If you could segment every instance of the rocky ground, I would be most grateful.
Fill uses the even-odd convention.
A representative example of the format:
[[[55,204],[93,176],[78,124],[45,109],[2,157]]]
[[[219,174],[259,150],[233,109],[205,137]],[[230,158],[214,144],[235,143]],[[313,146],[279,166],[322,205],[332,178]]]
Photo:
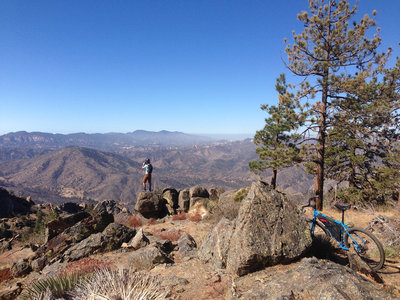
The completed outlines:
[[[167,292],[167,298],[172,299],[392,299],[400,299],[400,255],[390,255],[383,269],[376,274],[384,281],[379,284],[375,278],[350,269],[346,253],[332,247],[329,252],[315,258],[311,249],[312,245],[303,216],[298,207],[283,195],[272,191],[263,182],[255,182],[245,199],[238,202],[236,192],[208,191],[199,187],[180,193],[171,189],[167,190],[159,197],[153,193],[142,193],[135,208],[142,213],[132,214],[121,208],[114,202],[105,202],[93,208],[64,214],[46,225],[46,237],[40,245],[11,241],[11,249],[4,247],[0,256],[0,299],[14,299],[22,291],[43,278],[65,272],[89,272],[100,266],[112,268],[123,267],[133,272],[142,270],[161,279],[159,289]],[[398,220],[392,212],[362,212],[349,211],[348,220],[364,227],[374,224],[375,235],[380,235],[392,220]],[[340,216],[333,210],[325,209],[327,215]]]

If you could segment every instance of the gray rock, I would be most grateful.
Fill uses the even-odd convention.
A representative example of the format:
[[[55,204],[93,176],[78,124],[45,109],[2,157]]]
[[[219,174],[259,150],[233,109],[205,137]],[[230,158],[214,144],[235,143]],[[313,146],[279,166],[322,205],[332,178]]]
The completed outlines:
[[[46,265],[48,261],[47,260],[47,256],[42,256],[32,261],[31,264],[32,269],[37,272],[41,271]]]
[[[178,196],[179,194],[176,189],[172,188],[166,188],[168,189],[164,189],[162,195],[163,199],[166,200],[166,201],[173,210],[176,210],[178,207]]]
[[[210,200],[213,200],[214,201],[219,199],[221,195],[225,192],[225,190],[221,188],[212,188],[210,189],[209,190],[209,196]]]
[[[234,220],[237,216],[242,202],[238,202],[234,201],[234,196],[236,192],[236,191],[232,190],[224,192],[225,193],[221,194],[219,200],[214,207],[211,212],[211,217],[222,218],[222,217],[226,218],[230,220]]]
[[[259,270],[266,266],[271,266],[280,263],[287,263],[303,256],[306,251],[310,248],[312,240],[304,217],[298,208],[296,204],[288,200],[283,194],[271,189],[271,187],[266,183],[259,181],[253,183],[247,196],[242,202],[237,219],[235,220],[233,232],[229,245],[229,249],[227,261],[227,269],[232,273],[241,276],[254,271]]]
[[[180,211],[184,212],[188,212],[188,211],[190,207],[190,195],[189,190],[181,190],[178,197],[178,204]]]
[[[265,299],[324,299],[347,300],[372,299],[398,299],[400,298],[385,291],[383,286],[374,284],[360,276],[349,268],[326,260],[318,260],[315,258],[305,258],[301,262],[278,268],[268,268],[264,270],[241,277],[233,279],[230,288],[228,292],[227,299]]]
[[[186,233],[179,238],[177,242],[177,246],[178,256],[181,258],[183,258],[193,254],[193,250],[197,249],[197,245],[195,240],[194,239],[190,234]]]
[[[155,246],[149,246],[142,248],[133,252],[129,253],[129,257],[130,265],[138,270],[149,270],[159,264],[168,263],[173,263],[173,262],[164,251]]]
[[[209,194],[207,190],[203,187],[199,186],[193,186],[195,187],[191,187],[189,191],[190,197],[191,198],[197,197],[204,198],[209,198]]]
[[[122,208],[118,206],[116,201],[114,200],[106,200],[96,204],[96,206],[94,208],[94,213],[98,215],[100,215],[104,213],[113,214],[111,215],[117,214],[121,212]]]
[[[9,218],[18,215],[24,215],[30,212],[31,208],[34,203],[31,201],[29,201],[24,198],[18,197],[9,193],[6,189],[2,188],[0,188],[0,218]]]
[[[127,243],[127,247],[133,248],[135,250],[142,248],[146,246],[150,243],[149,239],[144,235],[143,230],[144,229],[140,228],[133,238]]]
[[[58,218],[51,221],[46,224],[46,238],[45,240],[46,242],[62,232],[66,229],[74,225],[80,221],[90,216],[88,213],[83,211],[67,217],[63,218]]]
[[[206,263],[211,263],[216,269],[226,268],[227,257],[229,249],[229,245],[230,241],[233,231],[233,222],[227,219],[223,218],[213,229],[203,242],[199,248],[198,255],[201,260]]]
[[[5,240],[1,242],[0,243],[0,254],[1,254],[7,251],[11,250],[12,246],[11,248],[11,243],[9,241]]]
[[[195,204],[200,202],[201,203],[205,205],[209,200],[209,198],[199,197],[191,197],[190,200],[190,208],[193,208]]]

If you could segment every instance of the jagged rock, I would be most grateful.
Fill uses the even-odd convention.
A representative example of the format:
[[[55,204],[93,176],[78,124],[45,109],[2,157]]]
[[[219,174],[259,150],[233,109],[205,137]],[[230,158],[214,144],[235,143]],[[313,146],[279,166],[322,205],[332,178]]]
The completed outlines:
[[[371,269],[371,267],[357,254],[353,248],[354,247],[350,247],[349,251],[347,251],[347,254],[349,262],[350,268],[355,271],[365,275],[373,279],[375,282],[380,283],[384,283],[383,279],[382,278],[378,273]]]
[[[169,240],[165,239],[165,240],[157,236],[155,236],[149,233],[147,233],[146,236],[148,239],[150,243],[150,246],[154,246],[159,248],[163,251],[167,253],[170,253],[172,250],[173,252],[174,247],[173,243]]]
[[[90,216],[87,212],[82,211],[73,215],[63,218],[58,218],[51,221],[46,224],[46,233],[45,231],[46,238],[46,242],[62,232],[66,229],[72,226],[82,220]]]
[[[225,192],[225,190],[221,188],[212,188],[210,189],[209,190],[209,196],[210,200],[213,200],[214,201],[219,199],[221,195]]]
[[[165,216],[166,214],[165,200],[164,200],[156,194],[152,192],[142,192],[140,193],[139,193],[137,201],[134,209],[141,214],[146,218],[161,218]]]
[[[236,192],[236,191],[232,190],[231,191],[227,191],[220,195],[219,201],[217,203],[212,210],[212,215],[219,218],[223,217],[228,219],[230,220],[234,220],[237,216],[240,208],[241,202],[238,202],[234,201],[234,196]]]
[[[371,299],[398,299],[400,298],[383,290],[383,286],[373,284],[360,276],[349,268],[326,260],[318,260],[315,258],[305,258],[301,262],[285,266],[269,268],[241,277],[233,279],[231,285],[229,293],[225,299],[329,299],[348,300]]]
[[[139,270],[150,270],[155,266],[159,264],[168,263],[173,263],[173,262],[164,251],[155,246],[150,245],[130,253],[129,255],[130,265],[135,268]]]
[[[84,257],[94,253],[109,251],[116,249],[120,247],[122,243],[127,242],[134,236],[135,230],[127,227],[123,225],[115,223],[112,223],[107,226],[103,232],[90,235],[89,237],[83,240],[77,244],[69,248],[64,254],[64,260],[71,261],[77,260]]]
[[[61,204],[56,207],[59,211],[65,212],[69,214],[76,214],[82,211],[83,209],[78,203],[72,202],[66,202]]]
[[[9,241],[5,240],[5,241],[0,242],[0,254],[1,254],[9,250],[11,250],[11,243]]]
[[[42,270],[46,265],[48,261],[47,258],[47,256],[42,256],[38,258],[33,260],[31,263],[31,266],[34,271],[38,272]]]
[[[94,210],[94,213],[99,215],[105,213],[105,212],[109,214],[114,215],[120,213],[122,209],[118,206],[116,201],[114,200],[106,200],[96,204],[96,205],[93,210]]]
[[[190,194],[189,190],[181,190],[178,197],[178,202],[179,210],[182,212],[188,212],[188,211],[190,207]]]
[[[0,218],[9,218],[18,215],[24,215],[30,212],[31,208],[34,203],[31,201],[29,201],[24,198],[18,197],[11,194],[5,189],[4,188],[0,188]]]
[[[193,253],[193,249],[194,251],[197,247],[196,241],[194,239],[190,234],[186,233],[185,233],[178,239],[177,244],[177,251],[178,251],[177,255],[181,258],[183,258]]]
[[[162,196],[169,206],[169,213],[172,214],[176,214],[176,210],[178,207],[178,195],[179,195],[176,189],[172,188],[168,188],[163,190]]]
[[[306,222],[302,214],[295,204],[287,199],[283,194],[271,189],[269,185],[263,182],[259,181],[252,184],[251,188],[247,196],[243,201],[239,211],[238,217],[235,221],[234,228],[230,241],[227,262],[227,269],[236,274],[243,275],[261,268],[281,263],[286,263],[301,257],[310,247],[312,242]]]
[[[191,187],[189,191],[190,195],[190,198],[198,197],[203,198],[209,198],[209,194],[207,190],[203,187],[199,186],[193,186],[195,187]]]
[[[12,266],[10,271],[12,276],[15,277],[15,278],[24,276],[28,274],[33,270],[27,260],[21,260],[16,262],[12,265]]]
[[[233,231],[233,222],[223,217],[220,221],[213,229],[200,246],[198,254],[201,260],[206,263],[210,262],[216,269],[226,268],[227,257],[229,248],[229,244]]]
[[[127,247],[132,248],[135,250],[142,248],[146,246],[150,243],[150,240],[144,235],[143,230],[144,229],[140,228],[133,238],[127,243]]]
[[[209,198],[197,197],[191,197],[190,200],[190,207],[189,212],[198,202],[199,204],[197,205],[205,205],[209,200]]]

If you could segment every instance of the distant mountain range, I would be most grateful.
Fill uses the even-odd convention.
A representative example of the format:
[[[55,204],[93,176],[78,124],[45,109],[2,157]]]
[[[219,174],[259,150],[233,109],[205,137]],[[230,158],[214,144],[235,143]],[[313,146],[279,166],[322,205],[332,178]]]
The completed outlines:
[[[86,147],[108,151],[113,150],[134,147],[169,147],[173,146],[177,147],[186,146],[194,144],[203,144],[217,141],[217,138],[188,134],[180,132],[161,131],[157,132],[138,130],[130,133],[106,133],[102,134],[98,133],[94,134],[81,133],[65,134],[57,134],[38,132],[27,132],[23,131],[5,134],[0,136],[0,147],[8,148],[53,149],[58,149],[69,146],[75,146]]]
[[[136,197],[141,188],[142,171],[141,164],[145,158],[150,158],[154,167],[153,179],[155,188],[175,187],[179,189],[199,185],[207,187],[220,187],[226,189],[238,189],[249,185],[258,178],[248,169],[248,162],[256,159],[255,146],[251,140],[217,142],[214,140],[208,143],[206,138],[188,135],[183,133],[162,131],[156,132],[137,131],[129,134],[86,134],[58,135],[42,133],[16,133],[0,136],[0,185],[22,196],[31,196],[35,202],[57,202],[91,200],[96,201],[112,199],[131,205],[136,201]],[[312,186],[312,178],[301,169],[291,168],[278,172],[278,185],[292,196],[306,194]],[[93,147],[72,146],[62,147],[68,143],[79,143]],[[266,172],[263,177],[267,180],[271,173]],[[118,143],[116,137],[121,138]]]

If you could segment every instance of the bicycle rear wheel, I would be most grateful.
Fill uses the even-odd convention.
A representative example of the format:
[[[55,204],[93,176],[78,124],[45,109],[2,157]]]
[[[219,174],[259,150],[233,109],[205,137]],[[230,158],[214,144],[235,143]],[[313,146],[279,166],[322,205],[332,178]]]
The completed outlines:
[[[345,233],[344,238],[344,243],[347,248],[353,247],[353,248],[361,258],[370,266],[372,270],[376,271],[382,268],[384,264],[385,260],[385,255],[384,250],[382,245],[376,237],[371,233],[364,229],[360,228],[352,228],[348,231],[351,237]]]

